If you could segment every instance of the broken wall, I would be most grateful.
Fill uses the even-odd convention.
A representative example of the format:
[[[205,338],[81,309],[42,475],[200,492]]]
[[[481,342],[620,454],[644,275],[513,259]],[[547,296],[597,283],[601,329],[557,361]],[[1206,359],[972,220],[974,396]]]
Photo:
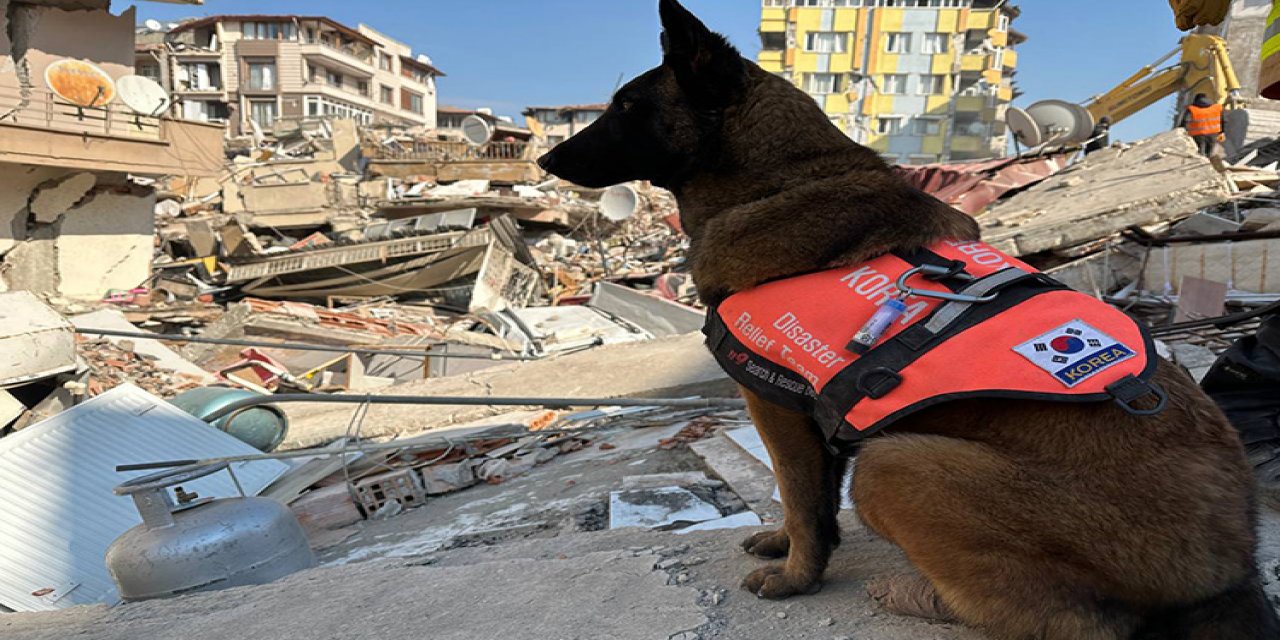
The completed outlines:
[[[19,289],[79,299],[100,299],[109,289],[128,289],[143,283],[150,277],[154,240],[154,191],[130,184],[123,174],[86,172],[46,167],[0,164],[0,243],[0,290]]]
[[[44,72],[50,64],[63,59],[85,60],[97,65],[113,78],[133,74],[135,56],[134,51],[136,12],[132,7],[115,16],[106,9],[107,1],[79,3],[82,8],[71,9],[25,4],[0,0],[0,55],[8,59],[0,63],[0,88],[32,87],[44,90]]]

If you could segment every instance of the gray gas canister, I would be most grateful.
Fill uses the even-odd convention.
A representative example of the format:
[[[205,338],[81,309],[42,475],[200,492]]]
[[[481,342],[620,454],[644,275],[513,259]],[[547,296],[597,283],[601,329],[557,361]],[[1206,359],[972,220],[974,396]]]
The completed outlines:
[[[131,496],[144,521],[115,539],[106,552],[106,565],[124,600],[131,601],[165,597],[196,591],[209,591],[244,585],[264,584],[317,564],[297,517],[283,504],[269,498],[245,497],[209,499],[177,489],[177,503],[166,489],[228,468],[227,462],[178,468],[129,480],[115,488],[115,494]]]

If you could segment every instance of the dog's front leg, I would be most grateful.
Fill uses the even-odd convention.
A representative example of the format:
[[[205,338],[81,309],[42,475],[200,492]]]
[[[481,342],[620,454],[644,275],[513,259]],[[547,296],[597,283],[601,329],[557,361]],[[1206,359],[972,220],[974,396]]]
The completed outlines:
[[[785,563],[764,567],[748,574],[742,586],[761,597],[775,599],[817,591],[833,547],[838,543],[837,513],[839,481],[835,460],[824,447],[820,430],[807,416],[771,404],[743,389],[750,413],[771,457],[782,500],[784,519],[782,530],[765,535],[775,545],[783,547],[787,554]]]

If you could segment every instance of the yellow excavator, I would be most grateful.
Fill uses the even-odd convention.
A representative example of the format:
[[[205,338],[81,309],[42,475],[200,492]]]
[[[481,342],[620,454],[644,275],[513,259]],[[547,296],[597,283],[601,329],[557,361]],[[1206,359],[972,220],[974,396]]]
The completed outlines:
[[[1240,93],[1241,86],[1232,65],[1225,41],[1213,35],[1192,34],[1184,37],[1177,48],[1139,71],[1106,93],[1079,104],[1058,100],[1046,100],[1035,103],[1025,109],[1010,107],[1005,119],[1019,143],[1027,147],[1079,145],[1090,139],[1097,123],[1104,117],[1113,125],[1171,95],[1178,94],[1189,97],[1204,92],[1212,101],[1224,105],[1229,149],[1242,143],[1248,126],[1248,115]],[[1161,68],[1167,61],[1180,54],[1179,63]]]

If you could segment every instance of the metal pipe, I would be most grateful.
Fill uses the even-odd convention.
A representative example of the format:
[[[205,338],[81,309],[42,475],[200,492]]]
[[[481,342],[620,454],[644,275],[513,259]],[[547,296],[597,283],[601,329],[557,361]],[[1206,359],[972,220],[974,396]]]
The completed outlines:
[[[76,333],[87,335],[97,335],[126,338],[234,346],[273,348],[288,350],[362,354],[360,355],[387,355],[422,358],[432,357],[512,361],[530,361],[539,359],[527,356],[504,355],[496,353],[488,355],[472,354],[435,353],[425,350],[386,349],[351,347],[332,347],[299,343],[262,341],[226,338],[211,338],[173,334],[161,334],[90,328],[75,328]],[[433,343],[424,347],[447,345],[449,343]]]
[[[247,398],[230,403],[205,416],[202,420],[212,423],[233,412],[252,406],[282,403],[307,403],[414,405],[499,406],[537,406],[562,409],[577,407],[620,406],[629,407],[655,406],[681,408],[724,408],[741,409],[746,407],[745,400],[737,398],[572,398],[546,397],[492,397],[368,395],[281,394]]]

